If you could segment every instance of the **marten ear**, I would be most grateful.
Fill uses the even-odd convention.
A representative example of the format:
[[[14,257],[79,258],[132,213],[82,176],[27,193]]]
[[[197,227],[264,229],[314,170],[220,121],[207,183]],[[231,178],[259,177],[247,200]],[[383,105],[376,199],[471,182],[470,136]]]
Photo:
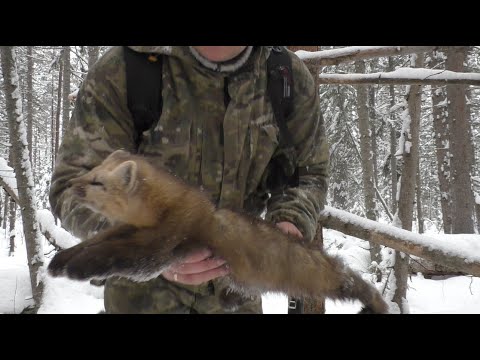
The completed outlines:
[[[123,158],[130,155],[130,153],[124,150],[117,150],[115,151],[108,156],[113,159],[118,158],[118,159]]]
[[[137,164],[133,161],[129,160],[122,163],[115,168],[112,172],[112,176],[118,179],[125,188],[128,193],[133,187],[136,181],[137,175]]]

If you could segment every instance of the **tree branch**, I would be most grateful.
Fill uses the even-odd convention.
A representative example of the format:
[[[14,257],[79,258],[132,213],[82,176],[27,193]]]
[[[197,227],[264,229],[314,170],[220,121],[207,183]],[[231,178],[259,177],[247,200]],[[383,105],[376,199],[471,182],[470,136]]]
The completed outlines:
[[[54,218],[51,212],[46,209],[44,209],[37,211],[37,219],[40,229],[40,231],[45,237],[49,243],[53,245],[57,250],[62,249],[66,249],[75,245],[81,241],[73,236],[68,232],[64,229],[56,225]]]
[[[386,72],[367,74],[319,74],[319,83],[324,84],[348,84],[352,85],[365,84],[394,84],[399,85],[403,84],[422,85],[435,85],[456,84],[475,85],[480,86],[480,74],[474,73],[465,73],[440,70],[435,70],[419,68],[401,68],[391,72]]]
[[[298,51],[294,53],[307,64],[314,64],[320,66],[325,66],[338,65],[344,63],[357,61],[358,60],[392,56],[405,55],[417,53],[431,52],[442,49],[437,46],[355,46],[336,49],[312,52],[304,51]]]
[[[11,196],[16,203],[19,204],[19,200],[17,192],[16,193],[15,189],[11,188],[11,186],[4,181],[0,175],[0,187],[3,187],[7,193]]]
[[[373,242],[402,252],[429,260],[435,263],[449,267],[476,276],[480,276],[480,257],[473,258],[472,254],[478,253],[478,251],[464,250],[459,245],[458,238],[454,241],[447,241],[443,239],[429,237],[363,218],[341,210],[326,206],[320,215],[320,222],[324,227],[333,229],[354,237]],[[480,236],[476,235],[467,235],[470,237],[475,237],[475,241],[472,241],[471,248],[480,242]]]

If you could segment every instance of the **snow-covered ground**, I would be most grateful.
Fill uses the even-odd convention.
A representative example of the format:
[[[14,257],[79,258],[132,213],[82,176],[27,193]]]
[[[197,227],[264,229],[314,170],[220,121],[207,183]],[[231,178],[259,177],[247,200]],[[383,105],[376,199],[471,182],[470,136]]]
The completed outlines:
[[[421,275],[411,276],[407,297],[411,314],[468,313],[480,313],[480,277],[459,276],[442,279],[426,279]],[[0,313],[19,313],[27,305],[31,303],[31,291],[24,242],[21,234],[17,233],[17,246],[13,257],[8,257],[8,239],[4,230],[0,228]],[[52,278],[48,276],[45,279],[44,301],[38,313],[45,314],[72,314],[97,313],[103,309],[103,288],[90,285],[88,282],[80,282],[72,281],[62,278]],[[365,273],[368,259],[368,252],[362,246],[362,241],[331,230],[325,230],[325,244],[327,251],[342,257],[353,269]],[[284,295],[274,294],[268,294],[263,297],[264,314],[287,314],[287,299]],[[361,306],[359,302],[340,303],[327,300],[326,307],[327,314],[346,314],[358,312]],[[47,253],[51,248],[48,244],[44,244],[44,248]],[[19,221],[16,228],[21,230],[21,225]],[[51,254],[46,256],[46,261],[51,258]]]

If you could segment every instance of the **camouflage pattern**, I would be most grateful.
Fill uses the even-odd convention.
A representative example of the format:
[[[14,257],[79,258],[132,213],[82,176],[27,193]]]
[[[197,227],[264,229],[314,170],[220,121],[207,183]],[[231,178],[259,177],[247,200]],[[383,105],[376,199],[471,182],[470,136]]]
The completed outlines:
[[[233,73],[223,73],[205,68],[192,55],[188,47],[131,47],[138,51],[163,54],[163,109],[160,120],[144,133],[138,152],[150,157],[160,166],[166,167],[189,183],[201,187],[218,206],[260,214],[264,206],[266,189],[262,185],[268,175],[267,166],[278,147],[279,128],[275,122],[267,91],[266,60],[270,53],[270,47],[255,47],[246,63]],[[52,181],[50,199],[53,211],[62,221],[64,227],[82,239],[109,225],[106,220],[77,205],[64,191],[68,180],[81,175],[98,164],[110,153],[118,149],[136,152],[134,140],[134,123],[127,106],[125,67],[122,47],[114,47],[105,54],[89,72],[78,94],[76,105],[67,131],[60,148]],[[293,114],[287,120],[289,129],[293,136],[300,168],[300,186],[274,194],[268,199],[266,219],[273,222],[289,221],[296,225],[308,242],[314,238],[319,211],[323,208],[327,188],[328,166],[328,148],[314,80],[301,60],[292,53],[295,101]],[[147,283],[138,284],[122,279],[110,279],[105,286],[105,303],[107,312],[138,312],[153,313],[193,311],[203,313],[222,312],[218,297],[223,291],[216,280],[196,286],[172,283],[160,277]],[[261,312],[261,304],[259,296],[256,300],[242,299],[246,305],[236,308],[241,312]],[[225,88],[230,98],[229,104],[225,105]]]

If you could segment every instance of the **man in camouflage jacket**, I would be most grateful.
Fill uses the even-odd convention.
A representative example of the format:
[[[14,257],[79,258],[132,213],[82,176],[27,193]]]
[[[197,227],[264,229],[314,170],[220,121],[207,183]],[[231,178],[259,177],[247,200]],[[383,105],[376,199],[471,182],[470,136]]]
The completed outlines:
[[[151,158],[154,163],[167,168],[189,183],[202,188],[218,206],[247,211],[258,215],[267,207],[266,220],[276,223],[283,231],[303,236],[305,241],[311,241],[315,234],[318,215],[323,208],[327,189],[328,165],[328,148],[318,97],[313,78],[301,60],[291,52],[294,87],[294,105],[292,113],[286,120],[295,146],[300,177],[299,186],[286,188],[282,191],[266,196],[265,181],[268,175],[268,165],[278,148],[279,132],[267,91],[266,62],[272,47],[187,47],[136,46],[130,48],[138,52],[163,54],[163,109],[159,121],[142,134],[140,145],[136,144],[134,122],[127,106],[125,62],[122,47],[113,47],[91,68],[79,91],[74,111],[58,154],[50,194],[50,201],[54,212],[61,220],[64,227],[83,240],[109,225],[104,218],[77,204],[67,191],[67,181],[83,174],[99,164],[109,154],[118,149],[139,153]],[[217,278],[229,272],[221,259],[208,259],[210,253],[206,249],[203,254],[193,254],[187,263],[179,264],[177,270],[168,272],[151,281],[136,283],[123,278],[110,278],[105,285],[105,308],[107,313],[262,313],[261,298],[233,297],[233,301],[227,301],[226,291],[218,285]],[[214,52],[218,50],[233,54],[232,58],[215,58]],[[192,275],[179,275],[181,268],[191,268]],[[195,274],[203,270],[210,276]]]

